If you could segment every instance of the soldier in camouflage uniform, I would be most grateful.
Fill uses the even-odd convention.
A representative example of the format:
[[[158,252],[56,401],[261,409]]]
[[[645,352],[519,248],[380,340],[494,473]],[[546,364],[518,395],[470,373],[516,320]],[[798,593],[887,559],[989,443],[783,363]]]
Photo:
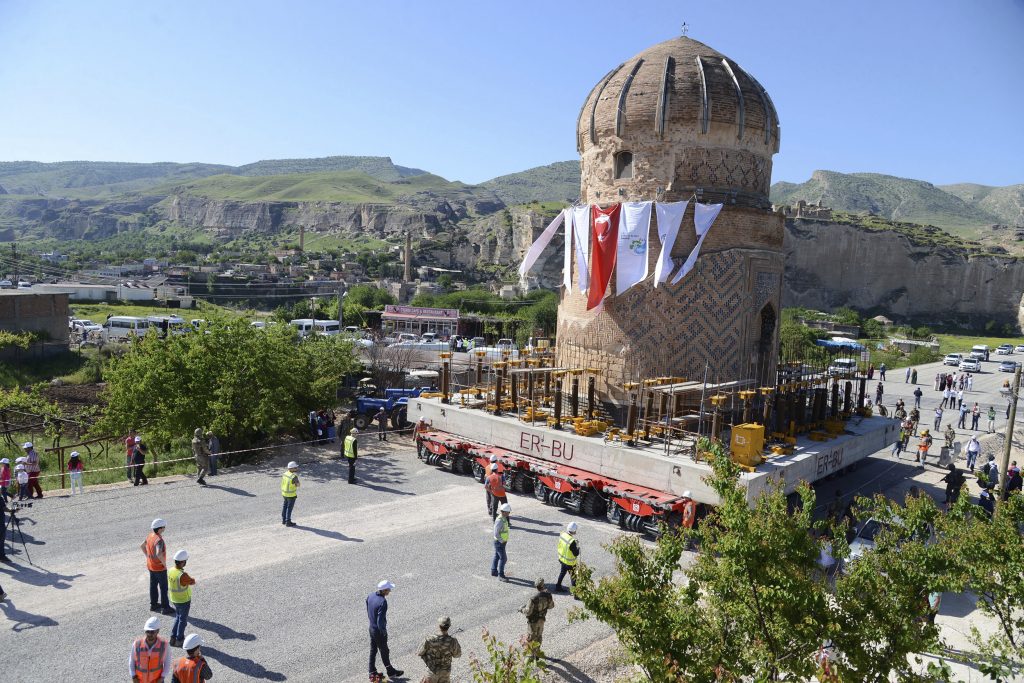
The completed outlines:
[[[546,590],[546,585],[544,579],[540,578],[535,582],[537,593],[532,596],[527,604],[520,608],[520,612],[526,616],[529,628],[529,642],[536,644],[538,654],[540,654],[540,647],[542,642],[543,632],[547,612],[554,607],[554,601],[550,592]]]
[[[461,656],[461,648],[458,640],[448,634],[451,622],[450,618],[446,616],[440,618],[438,622],[440,633],[427,639],[417,653],[425,662],[430,673],[422,679],[420,683],[449,683],[452,660]]]

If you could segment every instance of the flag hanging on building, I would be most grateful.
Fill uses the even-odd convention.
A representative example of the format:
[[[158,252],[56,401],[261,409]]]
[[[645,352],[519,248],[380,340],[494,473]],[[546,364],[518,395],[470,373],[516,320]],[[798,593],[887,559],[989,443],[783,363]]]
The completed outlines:
[[[621,205],[621,218],[618,239],[616,261],[616,295],[622,295],[627,289],[647,278],[649,270],[648,245],[652,202],[628,202]]]
[[[564,210],[565,217],[564,242],[563,284],[566,289],[571,288],[572,274],[571,269],[572,265],[573,223],[573,211],[571,207]]]
[[[592,231],[593,239],[590,280],[587,309],[591,310],[599,305],[605,297],[614,267],[615,263],[621,204],[613,204],[605,210],[594,204],[591,208],[593,222]]]
[[[695,246],[679,271],[672,280],[670,284],[676,284],[693,268],[698,257],[703,242],[709,231],[711,226],[723,208],[723,204],[709,204],[695,203],[694,220],[698,240]]]
[[[543,251],[547,247],[562,224],[565,217],[565,212],[563,209],[552,221],[528,250],[519,268],[519,274],[523,278],[536,262]]]
[[[680,226],[689,202],[656,203],[656,209],[657,229],[661,245],[661,250],[655,267],[654,280],[654,288],[665,282],[670,275],[674,264],[671,259],[671,253],[679,231]]]
[[[578,286],[581,293],[588,292],[590,277],[590,214],[591,210],[589,205],[573,206],[573,231],[577,263],[578,279]]]

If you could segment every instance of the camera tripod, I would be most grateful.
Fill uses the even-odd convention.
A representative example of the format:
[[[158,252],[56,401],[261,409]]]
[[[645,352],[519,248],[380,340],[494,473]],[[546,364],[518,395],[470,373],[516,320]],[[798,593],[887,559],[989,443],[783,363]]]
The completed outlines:
[[[23,532],[20,525],[20,521],[16,515],[17,508],[12,502],[12,506],[9,510],[10,516],[7,526],[9,527],[12,538],[15,530],[16,530],[25,553],[25,556],[31,566],[33,564],[25,541]],[[13,539],[11,542],[12,550],[14,544]]]

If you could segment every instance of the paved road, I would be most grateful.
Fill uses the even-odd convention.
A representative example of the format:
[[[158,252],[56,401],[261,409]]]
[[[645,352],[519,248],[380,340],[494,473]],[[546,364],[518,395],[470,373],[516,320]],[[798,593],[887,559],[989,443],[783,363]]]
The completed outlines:
[[[171,552],[184,547],[193,555],[188,569],[197,579],[190,628],[207,638],[206,652],[220,680],[365,680],[367,640],[364,598],[383,577],[399,586],[388,600],[393,660],[414,681],[426,670],[413,653],[441,614],[450,614],[466,654],[453,671],[456,680],[468,680],[468,653],[482,653],[479,635],[483,627],[509,642],[525,631],[519,609],[538,574],[552,582],[556,571],[555,547],[558,530],[572,518],[580,522],[583,556],[600,574],[612,571],[611,557],[599,547],[621,532],[607,523],[579,518],[524,496],[515,496],[509,570],[514,582],[506,585],[489,576],[490,528],[481,487],[471,478],[452,475],[421,464],[406,441],[385,450],[368,440],[357,486],[347,486],[339,463],[315,461],[299,472],[303,482],[294,516],[300,527],[289,529],[280,525],[279,468],[267,467],[222,473],[204,490],[183,477],[164,479],[146,488],[114,487],[75,498],[51,496],[36,504],[22,522],[34,566],[19,552],[13,565],[0,565],[0,580],[12,599],[1,605],[0,652],[19,652],[16,662],[6,658],[5,671],[16,671],[16,681],[111,680],[125,675],[128,646],[148,617],[148,579],[139,546],[154,516],[168,519],[167,541]],[[938,468],[893,461],[885,451],[869,459],[853,473],[818,485],[820,504],[830,502],[836,491],[900,495],[914,482],[941,499]],[[593,621],[566,627],[572,598],[556,595],[556,608],[548,621],[546,651],[570,662],[554,663],[564,680],[592,680],[570,663],[575,652],[606,640],[610,631]],[[988,372],[978,375],[967,400],[998,405],[1002,430],[1005,401],[997,391],[1006,374]],[[946,600],[939,621],[953,633],[965,631],[972,605],[959,598]],[[926,417],[939,398],[930,383],[940,365],[919,367]],[[886,404],[912,393],[900,371],[892,371],[886,384]],[[319,453],[308,450],[300,459],[314,460]],[[165,636],[171,620],[164,616]]]

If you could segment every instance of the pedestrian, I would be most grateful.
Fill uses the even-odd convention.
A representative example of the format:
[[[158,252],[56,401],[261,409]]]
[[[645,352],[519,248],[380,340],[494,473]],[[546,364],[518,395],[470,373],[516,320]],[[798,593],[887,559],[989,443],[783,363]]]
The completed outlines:
[[[531,646],[535,648],[530,654],[534,657],[543,657],[541,649],[546,615],[549,610],[554,608],[554,601],[551,593],[546,590],[546,586],[543,578],[538,578],[535,583],[537,591],[520,610],[526,617],[529,629],[528,641]]]
[[[193,455],[195,459],[197,467],[197,482],[199,485],[206,486],[205,477],[209,470],[210,463],[208,446],[203,438],[203,430],[197,427],[194,432],[194,436],[191,443]]]
[[[578,526],[576,522],[572,521],[567,524],[565,531],[561,532],[559,538],[557,546],[557,553],[560,566],[560,570],[556,584],[556,590],[560,592],[565,590],[561,583],[568,573],[571,588],[575,586],[575,573],[580,553],[580,549],[576,537]]]
[[[881,404],[884,391],[882,382],[879,382],[876,389],[876,397],[875,404]]]
[[[490,575],[499,577],[500,581],[509,582],[504,572],[507,561],[507,544],[509,537],[509,518],[512,507],[506,502],[499,507],[500,515],[496,520],[493,530],[494,554]]]
[[[499,463],[495,462],[490,465],[490,473],[487,478],[485,485],[490,496],[490,513],[492,520],[497,517],[499,506],[507,502],[507,493],[504,487],[502,476],[499,470]]]
[[[144,628],[144,636],[138,638],[133,642],[129,657],[129,666],[130,678],[133,683],[163,683],[170,670],[170,646],[166,640],[159,637],[160,621],[158,617],[150,617],[146,622]]]
[[[451,624],[449,616],[443,616],[437,621],[440,633],[427,638],[421,646],[417,654],[425,663],[430,673],[422,679],[420,683],[449,683],[452,663],[452,659],[461,657],[462,652],[459,641],[448,634]]]
[[[385,409],[382,405],[374,418],[378,423],[378,441],[386,441],[387,439],[386,429],[388,416]]]
[[[971,411],[972,420],[972,424],[971,429],[976,431],[980,428],[978,427],[980,416],[980,406],[976,401]]]
[[[944,381],[944,376],[940,373],[938,373],[935,378],[934,387],[934,391],[941,391],[941,386]]]
[[[943,414],[943,409],[940,407],[936,407],[934,415],[934,428],[938,431],[941,427],[941,422]]]
[[[181,644],[186,654],[176,661],[173,670],[172,683],[199,683],[213,678],[213,673],[201,652],[203,641],[198,634],[193,633],[184,638]]]
[[[994,513],[994,497],[992,496],[991,491],[983,486],[983,487],[979,495],[979,500],[978,505],[985,511],[988,518],[991,519]]]
[[[133,477],[134,473],[131,462],[134,451],[134,447],[135,443],[134,438],[136,435],[135,429],[129,429],[128,434],[124,440],[125,456],[125,467],[126,477],[129,482],[133,481]]]
[[[980,447],[980,443],[976,435],[972,435],[966,447],[967,467],[973,474],[975,468],[975,464],[981,449]]]
[[[966,429],[966,417],[968,413],[969,409],[961,401],[959,408],[959,417],[957,427],[961,429]]]
[[[337,417],[333,410],[329,408],[325,413],[327,428],[327,437],[331,443],[335,443],[337,438],[337,429],[336,425]]]
[[[962,387],[956,392],[956,396],[957,406],[955,407],[961,408],[963,407],[964,399],[964,392]]]
[[[905,383],[909,383],[911,378],[912,369],[908,366],[906,369],[905,376]]]
[[[67,469],[70,480],[71,493],[74,495],[77,487],[79,494],[84,494],[83,475],[84,466],[79,451],[71,451]]]
[[[0,459],[0,497],[5,502],[9,499],[10,495],[9,489],[11,484],[12,476],[12,471],[10,465],[10,461],[8,458]]]
[[[867,379],[869,380],[873,380],[874,374],[874,369],[875,371],[874,365],[869,363],[869,365],[867,371]]]
[[[1002,497],[1005,502],[1014,491],[1021,491],[1024,487],[1024,477],[1022,477],[1020,469],[1016,467],[1016,463],[1014,461],[1014,466],[1008,469],[1006,487]]]
[[[968,375],[966,380],[967,384],[967,390],[969,391],[973,391],[973,375]]]
[[[940,407],[945,408],[951,399],[952,393],[950,388],[946,387],[943,391],[943,398],[940,404]]]
[[[357,482],[356,477],[356,461],[358,457],[358,430],[353,427],[344,439],[342,452],[348,463],[348,476],[347,480],[348,484],[354,484]]]
[[[196,582],[185,570],[189,555],[187,551],[183,549],[176,552],[173,558],[175,566],[167,571],[169,600],[175,612],[175,617],[172,627],[170,643],[172,647],[183,645],[185,632],[192,599],[192,587]]]
[[[901,426],[898,436],[898,438],[893,444],[891,448],[891,457],[898,459],[902,451],[903,445],[903,441],[906,430]]]
[[[985,488],[992,490],[998,481],[998,466],[995,460],[995,455],[989,454],[987,463],[981,467],[979,480]]]
[[[289,527],[296,526],[291,517],[297,496],[297,490],[300,484],[297,474],[298,462],[292,461],[288,463],[286,472],[283,473],[280,486],[283,499],[282,514],[282,524]]]
[[[207,442],[207,448],[209,452],[210,467],[209,472],[210,476],[217,476],[218,459],[221,449],[219,438],[211,431],[207,431],[205,435]]]
[[[25,451],[25,469],[29,477],[29,499],[36,497],[42,499],[43,493],[39,481],[40,471],[41,471],[38,453],[31,442],[25,442],[23,448]],[[33,496],[33,491],[37,492],[38,496]]]
[[[150,581],[150,611],[173,615],[174,611],[169,602],[168,573],[166,562],[166,548],[163,536],[167,523],[161,518],[155,518],[151,524],[151,531],[140,547],[146,558],[146,564]]]
[[[914,405],[916,409],[921,409],[921,401],[923,394],[922,390],[918,386],[913,393],[915,398]]]
[[[491,491],[491,484],[489,476],[491,470],[498,462],[498,458],[496,454],[490,454],[489,463],[485,472],[484,481],[484,485],[487,513],[493,521],[496,515],[496,505],[493,501],[493,497]]]
[[[884,362],[879,365],[879,378],[883,383],[886,378],[886,372],[887,368]]]
[[[918,457],[916,462],[920,463],[921,468],[926,463],[926,459],[929,454],[930,448],[933,440],[929,430],[925,429],[921,434],[918,449]]]
[[[995,424],[996,412],[994,407],[990,406],[987,413],[988,425],[988,432],[991,433],[995,431]]]
[[[1021,471],[1017,464],[1017,460],[1011,461],[1011,463],[1007,471],[1008,478],[1013,476]]]
[[[917,385],[918,373],[916,369],[913,369],[911,373],[911,384]]]
[[[965,477],[953,463],[948,464],[948,473],[940,480],[946,482],[945,494],[946,498],[944,502],[950,506],[954,505],[960,493],[962,485],[965,483]]]
[[[134,437],[135,443],[135,447],[132,458],[132,463],[134,470],[134,486],[144,485],[148,485],[148,479],[144,473],[144,469],[146,457],[146,448],[142,441],[140,436]]]
[[[391,664],[388,643],[387,618],[388,603],[386,598],[395,587],[390,581],[383,580],[378,583],[376,591],[368,596],[366,600],[367,615],[369,620],[370,650],[369,661],[369,673],[372,681],[381,675],[377,672],[376,662],[378,651],[385,667],[388,677],[395,678],[402,675],[403,671],[396,668]]]
[[[29,495],[29,476],[23,463],[16,464],[15,475],[18,486],[18,501],[25,500]]]

